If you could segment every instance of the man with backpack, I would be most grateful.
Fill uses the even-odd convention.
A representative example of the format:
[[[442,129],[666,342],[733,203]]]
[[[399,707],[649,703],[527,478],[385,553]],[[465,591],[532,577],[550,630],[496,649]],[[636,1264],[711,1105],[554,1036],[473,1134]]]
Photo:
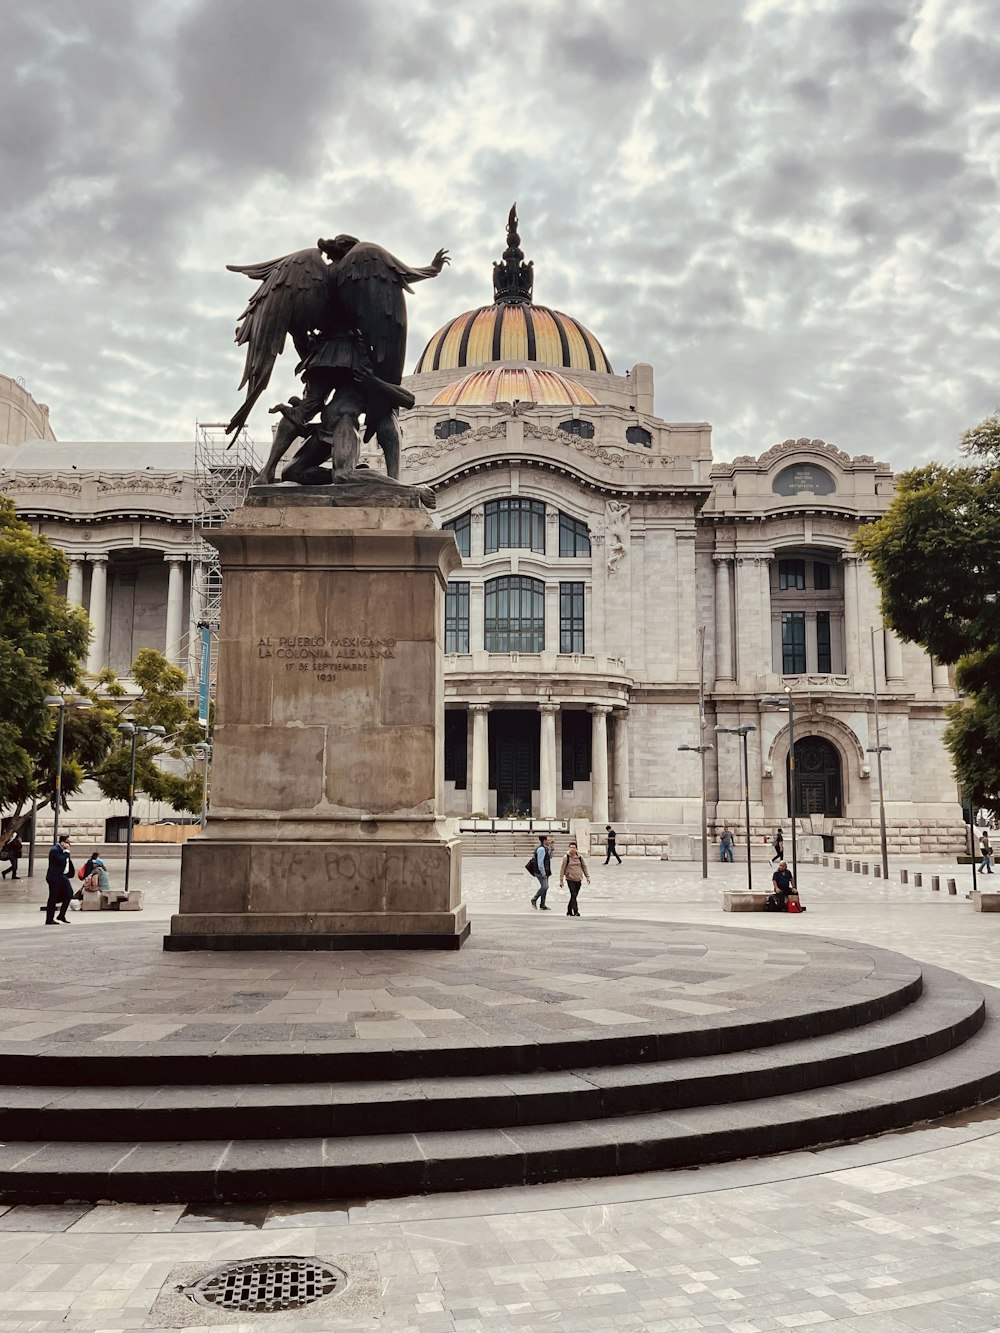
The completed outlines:
[[[528,862],[527,868],[538,880],[538,887],[531,901],[532,908],[537,908],[541,910],[549,910],[545,902],[551,875],[551,852],[553,845],[551,837],[544,835],[539,835],[539,846],[535,849],[532,860]]]

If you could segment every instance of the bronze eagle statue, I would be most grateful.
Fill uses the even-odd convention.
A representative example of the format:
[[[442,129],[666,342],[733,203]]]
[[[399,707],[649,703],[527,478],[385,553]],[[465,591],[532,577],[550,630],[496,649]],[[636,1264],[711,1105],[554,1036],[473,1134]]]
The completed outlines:
[[[413,406],[413,396],[400,387],[404,367],[407,323],[405,296],[416,282],[437,276],[450,261],[446,249],[439,250],[429,265],[418,269],[407,265],[379,245],[342,234],[303,250],[261,264],[226,266],[260,283],[240,317],[235,341],[247,349],[241,389],[246,388],[246,399],[225,429],[232,434],[244,426],[252,409],[268,385],[276,361],[290,335],[299,358],[296,371],[304,381],[304,394],[271,410],[282,413],[268,461],[257,480],[272,483],[277,463],[296,438],[305,437],[305,443],[282,477],[305,484],[326,484],[332,476],[321,464],[332,460],[334,480],[358,467],[360,415],[365,415],[365,441],[376,435],[385,456],[389,477],[399,478],[399,439],[395,416],[400,408]]]

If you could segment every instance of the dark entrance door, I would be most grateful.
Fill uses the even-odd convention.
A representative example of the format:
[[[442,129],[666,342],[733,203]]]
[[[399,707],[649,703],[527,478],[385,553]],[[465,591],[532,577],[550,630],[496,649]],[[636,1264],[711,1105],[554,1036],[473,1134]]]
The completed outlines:
[[[540,739],[540,718],[537,711],[495,709],[489,716],[489,753],[490,767],[489,786],[497,792],[497,817],[529,817],[532,812],[532,793],[539,785]]]
[[[840,757],[835,747],[827,740],[817,737],[808,737],[796,742],[795,750],[796,758],[797,813],[801,815],[821,814],[831,817],[839,817],[842,812],[842,793]]]

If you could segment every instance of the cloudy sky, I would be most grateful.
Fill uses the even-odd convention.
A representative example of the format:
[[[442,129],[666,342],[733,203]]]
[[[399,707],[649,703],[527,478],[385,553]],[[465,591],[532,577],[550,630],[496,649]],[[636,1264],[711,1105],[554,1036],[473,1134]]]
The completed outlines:
[[[490,272],[511,200],[518,200],[524,249],[536,266],[536,299],[577,315],[602,341],[617,371],[645,359],[655,366],[659,416],[713,422],[716,457],[761,451],[787,436],[814,435],[903,466],[951,454],[961,431],[998,406],[998,180],[1000,176],[1000,48],[994,0],[539,0],[530,3],[375,0],[2,0],[5,53],[0,100],[0,368],[49,405],[61,440],[191,439],[195,421],[227,419],[237,404],[242,361],[231,332],[251,284],[223,266],[272,258],[344,230],[380,242],[413,264],[426,264],[439,244],[451,247],[454,267],[411,297],[409,365],[445,318],[492,299]],[[287,357],[274,386],[290,393],[292,364]],[[259,409],[250,426],[263,439],[268,417]]]

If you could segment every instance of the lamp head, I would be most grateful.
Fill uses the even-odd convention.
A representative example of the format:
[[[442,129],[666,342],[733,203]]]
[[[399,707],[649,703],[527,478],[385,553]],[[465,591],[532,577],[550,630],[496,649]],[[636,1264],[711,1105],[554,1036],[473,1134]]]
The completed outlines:
[[[61,695],[49,695],[44,698],[44,706],[58,708],[65,706],[65,698]]]

